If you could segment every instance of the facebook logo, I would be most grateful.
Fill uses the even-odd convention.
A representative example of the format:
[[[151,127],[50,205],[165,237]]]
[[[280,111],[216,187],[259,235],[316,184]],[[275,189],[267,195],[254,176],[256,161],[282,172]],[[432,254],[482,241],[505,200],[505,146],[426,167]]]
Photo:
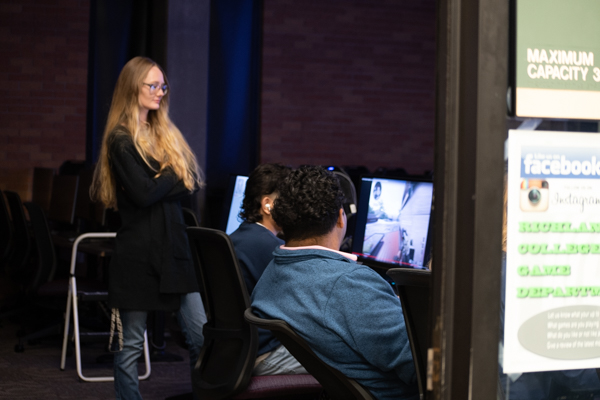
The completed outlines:
[[[526,178],[575,178],[596,179],[600,179],[600,148],[595,148],[583,149],[579,148],[575,149],[551,147],[534,147],[536,148],[523,147],[521,155],[521,177]]]

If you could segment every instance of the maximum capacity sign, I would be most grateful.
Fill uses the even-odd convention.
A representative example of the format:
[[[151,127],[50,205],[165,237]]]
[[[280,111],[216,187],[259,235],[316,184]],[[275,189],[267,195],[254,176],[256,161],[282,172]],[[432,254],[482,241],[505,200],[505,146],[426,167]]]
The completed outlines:
[[[574,1],[556,0],[516,0],[515,45],[516,115],[526,117],[564,118],[579,119],[600,119],[600,38],[600,0],[578,0]]]

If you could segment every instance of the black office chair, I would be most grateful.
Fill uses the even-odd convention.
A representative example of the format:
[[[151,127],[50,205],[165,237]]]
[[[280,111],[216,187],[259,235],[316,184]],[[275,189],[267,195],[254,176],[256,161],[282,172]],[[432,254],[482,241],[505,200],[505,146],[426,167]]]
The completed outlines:
[[[349,175],[341,169],[337,169],[332,171],[332,172],[338,179],[345,197],[345,203],[357,205],[357,196],[355,186]],[[353,213],[356,212],[354,209]]]
[[[198,219],[195,213],[192,209],[186,207],[182,207],[183,217],[184,215],[184,221],[188,227],[189,226],[196,227],[200,226],[199,223]]]
[[[355,186],[349,175],[340,168],[334,167],[335,169],[331,172],[337,177],[344,195],[344,201],[343,206],[347,219],[347,226],[345,238],[340,246],[340,251],[351,252],[352,246],[352,236],[354,231],[357,208],[357,198]]]
[[[371,393],[354,380],[349,378],[336,369],[327,364],[318,357],[312,350],[303,338],[298,335],[285,321],[276,319],[266,319],[258,317],[253,313],[251,308],[247,308],[244,314],[245,319],[252,324],[265,329],[271,330],[277,338],[289,351],[322,385],[328,397],[333,400],[370,399],[374,399]]]
[[[76,220],[78,234],[91,231],[99,231],[99,223],[96,208],[102,205],[93,202],[90,196],[90,189],[93,179],[94,169],[84,169],[79,172],[74,211],[74,216]]]
[[[34,168],[32,186],[32,202],[40,205],[45,212],[49,211],[53,179],[55,175],[55,170],[51,168],[35,167]]]
[[[44,212],[39,204],[25,201],[24,205],[28,211],[33,239],[33,250],[28,267],[28,274],[27,279],[24,283],[24,290],[27,296],[25,302],[30,313],[43,311],[44,316],[50,316],[50,320],[44,321],[43,327],[36,322],[33,332],[19,337],[19,341],[15,348],[15,352],[23,352],[25,343],[51,336],[60,334],[62,323],[61,309],[65,302],[68,283],[66,280],[59,281],[54,279],[57,264],[53,245]],[[56,311],[49,314],[48,311]]]
[[[295,398],[314,399],[323,389],[311,375],[284,375],[252,377],[251,373],[255,363],[258,344],[257,329],[244,319],[244,312],[250,304],[245,284],[231,240],[224,232],[212,229],[188,226],[187,231],[199,280],[204,289],[204,302],[207,320],[203,330],[204,342],[198,361],[192,374],[192,386],[197,397],[203,399],[224,399],[229,398],[242,399],[276,397],[288,399]]]
[[[60,175],[66,175],[77,176],[82,170],[86,168],[86,162],[82,160],[66,160],[59,166],[58,173]]]
[[[14,239],[11,253],[5,265],[5,270],[10,279],[22,288],[26,283],[30,275],[27,269],[32,250],[32,243],[30,231],[25,213],[23,204],[18,193],[9,191],[4,192],[10,210],[14,232]]]
[[[7,205],[5,199],[4,195],[0,190],[0,267],[4,267],[9,258],[12,251],[13,244],[14,238],[14,229],[13,225]]]
[[[429,323],[429,311],[431,276],[431,271],[406,268],[394,268],[387,271],[387,275],[394,279],[396,291],[401,301],[405,323],[408,335],[416,371],[418,385],[421,399],[424,399],[426,388],[427,350],[427,338],[429,334],[428,321]]]
[[[367,175],[371,174],[370,170],[365,166],[350,165],[346,165],[341,168],[346,172],[353,182],[356,189],[360,190],[361,178],[363,175]]]
[[[48,219],[52,224],[53,230],[68,230],[75,233],[75,212],[79,178],[77,175],[56,175],[53,180],[49,211],[48,212]]]
[[[14,248],[14,229],[13,224],[3,192],[0,190],[0,269],[0,280],[7,276],[11,272],[8,264]],[[18,314],[23,310],[22,298],[24,294],[18,288],[14,288],[14,292],[4,297],[0,302],[0,322],[4,318]]]
[[[70,323],[71,307],[73,305],[73,335],[75,343],[75,352],[77,372],[82,381],[113,381],[112,375],[107,377],[88,377],[82,374],[80,337],[85,336],[97,339],[106,340],[107,335],[96,332],[80,332],[79,326],[77,302],[82,301],[99,302],[106,301],[108,296],[106,285],[101,281],[91,278],[76,278],[75,273],[76,256],[79,243],[88,238],[103,238],[114,237],[115,233],[89,233],[78,237],[73,246],[70,277],[56,277],[57,261],[55,248],[44,211],[38,204],[31,202],[24,203],[28,212],[36,250],[32,256],[31,273],[26,287],[28,306],[30,310],[37,310],[54,311],[54,318],[44,322],[44,327],[37,326],[35,331],[19,338],[19,342],[15,347],[15,352],[24,352],[26,343],[52,336],[60,337],[63,333],[63,348],[61,360],[61,371],[65,368],[66,349]],[[147,343],[145,343],[146,374],[139,379],[146,379],[150,374],[150,369]],[[65,320],[62,313],[67,303]],[[108,319],[106,318],[105,324],[108,328]]]

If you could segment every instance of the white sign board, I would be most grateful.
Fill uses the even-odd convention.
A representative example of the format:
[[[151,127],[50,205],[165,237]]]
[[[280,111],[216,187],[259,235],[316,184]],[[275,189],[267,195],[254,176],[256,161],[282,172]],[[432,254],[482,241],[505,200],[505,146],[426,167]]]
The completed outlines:
[[[600,134],[564,132],[522,131],[510,131],[508,146],[508,173],[507,246],[503,367],[505,373],[593,368],[600,367]]]

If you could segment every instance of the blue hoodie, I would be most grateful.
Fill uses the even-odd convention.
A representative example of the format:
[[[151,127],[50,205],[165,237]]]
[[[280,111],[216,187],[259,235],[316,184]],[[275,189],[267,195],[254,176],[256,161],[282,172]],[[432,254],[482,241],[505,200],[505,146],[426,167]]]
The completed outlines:
[[[357,263],[336,252],[325,249],[307,249],[289,250],[284,248],[274,250],[274,259],[268,266],[256,286],[252,295],[252,306],[261,317],[285,320],[300,336],[305,339],[316,354],[324,361],[349,377],[354,379],[366,388],[378,399],[418,399],[415,370],[400,303],[389,284],[370,268]]]

